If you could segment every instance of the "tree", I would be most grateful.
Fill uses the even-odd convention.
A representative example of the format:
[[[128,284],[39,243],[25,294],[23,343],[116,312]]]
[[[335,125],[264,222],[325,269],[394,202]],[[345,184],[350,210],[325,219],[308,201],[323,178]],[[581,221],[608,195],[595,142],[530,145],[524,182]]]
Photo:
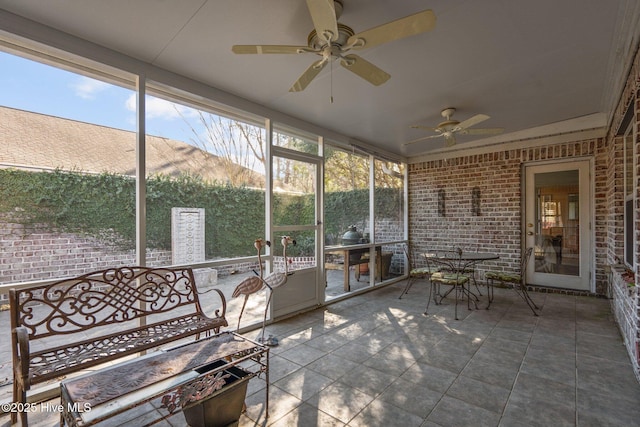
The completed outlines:
[[[213,114],[197,110],[197,125],[180,113],[193,135],[190,142],[203,151],[214,154],[220,158],[229,184],[236,187],[249,185],[264,188],[265,146],[266,137],[264,128]]]
[[[191,143],[206,153],[214,154],[220,158],[229,184],[235,186],[251,185],[264,188],[264,175],[266,166],[266,132],[263,127],[197,110],[197,121],[193,121],[176,108],[193,135]],[[325,191],[335,191],[356,190],[368,188],[370,179],[369,166],[369,156],[348,152],[337,148],[325,147]],[[272,169],[275,189],[306,193],[314,192],[316,187],[314,170],[305,163],[276,156]],[[399,166],[390,162],[376,160],[374,164],[375,185],[379,188],[402,188],[403,180],[398,178]],[[316,141],[311,141],[276,130],[273,137],[274,145],[312,154],[318,153]],[[397,169],[395,173],[389,170],[393,168]]]
[[[369,158],[364,156],[347,152],[339,149],[327,147],[325,151],[325,192],[354,190],[368,188],[369,184]]]

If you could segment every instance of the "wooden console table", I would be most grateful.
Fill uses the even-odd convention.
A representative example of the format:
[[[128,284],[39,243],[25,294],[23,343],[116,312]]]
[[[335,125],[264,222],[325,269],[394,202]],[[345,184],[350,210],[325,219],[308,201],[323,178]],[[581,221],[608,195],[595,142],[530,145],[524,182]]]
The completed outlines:
[[[150,425],[170,417],[184,409],[192,406],[215,394],[225,383],[225,374],[232,366],[244,370],[249,378],[261,375],[266,382],[265,403],[265,416],[268,417],[269,378],[269,347],[255,342],[233,332],[225,332],[185,344],[167,350],[155,352],[147,355],[61,382],[61,426],[65,423],[70,426],[87,426],[95,424],[157,399],[162,403],[156,406],[157,419],[140,421],[140,425]]]
[[[369,258],[363,259],[362,255],[369,253],[369,247],[337,246],[327,246],[325,249],[326,252],[342,252],[344,259],[344,292],[350,292],[350,282],[349,267],[353,265],[358,265],[365,263],[369,263]],[[376,274],[382,277],[382,273],[381,258],[382,260],[381,246],[375,246],[376,258],[375,264],[377,272]],[[358,260],[351,260],[351,256],[356,254],[359,255]]]

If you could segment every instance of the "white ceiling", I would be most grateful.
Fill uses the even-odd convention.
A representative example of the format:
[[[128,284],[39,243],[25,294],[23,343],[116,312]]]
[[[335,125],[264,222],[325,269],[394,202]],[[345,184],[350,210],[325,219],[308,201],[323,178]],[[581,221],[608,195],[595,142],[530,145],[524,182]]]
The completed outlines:
[[[432,9],[437,17],[436,28],[430,32],[360,51],[359,55],[392,75],[391,80],[376,88],[338,65],[327,66],[305,91],[291,94],[288,89],[317,57],[313,55],[233,55],[232,44],[271,44],[304,45],[313,26],[305,0],[46,0],[0,0],[2,9],[207,84],[230,93],[404,157],[418,156],[445,145],[441,137],[404,147],[402,143],[427,135],[424,130],[412,129],[410,125],[434,126],[443,120],[439,112],[446,107],[458,108],[454,118],[461,121],[481,112],[492,117],[476,127],[504,127],[505,134],[478,142],[471,136],[458,136],[458,146],[497,142],[606,125],[628,66],[629,53],[637,46],[640,9],[637,0],[428,0],[343,0],[344,11],[339,21],[359,32],[425,9]]]

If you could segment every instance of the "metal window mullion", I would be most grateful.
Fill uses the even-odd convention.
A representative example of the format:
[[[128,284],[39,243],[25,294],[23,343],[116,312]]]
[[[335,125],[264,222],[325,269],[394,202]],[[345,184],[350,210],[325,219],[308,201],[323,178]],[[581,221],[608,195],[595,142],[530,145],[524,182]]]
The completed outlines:
[[[324,209],[325,191],[324,183],[325,149],[325,141],[323,136],[318,136],[318,154],[321,159],[316,172],[317,180],[316,191],[317,195],[316,202],[316,223],[318,226],[316,233],[316,267],[317,271],[316,284],[318,287],[318,296],[320,304],[324,304],[326,300],[326,293],[324,290],[326,285],[325,254],[325,227],[324,223],[325,219]]]
[[[369,155],[369,192],[370,196],[369,211],[369,234],[370,236],[369,243],[372,244],[369,249],[369,272],[370,284],[371,286],[375,285],[377,253],[375,248],[377,243],[375,225],[375,189],[376,185],[375,176],[375,158],[373,155]],[[380,255],[382,255],[382,246],[380,250]],[[380,279],[382,282],[382,273]]]
[[[136,107],[137,120],[136,139],[136,263],[140,266],[146,266],[146,247],[147,243],[146,238],[146,149],[145,142],[146,138],[145,107],[146,79],[144,75],[139,75],[137,79],[137,85],[136,90],[137,94]],[[146,326],[146,316],[139,317],[139,326]],[[139,307],[142,312],[146,311],[146,305],[143,301],[139,301]]]
[[[273,215],[272,211],[273,199],[273,146],[273,122],[269,119],[265,119],[266,143],[265,152],[266,156],[265,173],[265,236],[268,240],[272,238],[272,233]],[[266,253],[268,255],[267,270],[267,274],[273,271],[273,257],[270,256],[272,252],[271,248],[267,246]]]

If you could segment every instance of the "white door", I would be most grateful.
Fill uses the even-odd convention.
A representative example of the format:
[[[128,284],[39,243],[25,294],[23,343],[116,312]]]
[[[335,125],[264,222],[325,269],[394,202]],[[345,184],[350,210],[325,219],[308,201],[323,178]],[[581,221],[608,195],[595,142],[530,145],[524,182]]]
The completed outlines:
[[[534,251],[527,267],[526,283],[536,285],[587,291],[592,290],[591,270],[593,259],[593,233],[591,227],[591,197],[590,164],[589,160],[525,166],[525,196],[526,202],[524,216],[525,243],[527,247],[534,247]]]

